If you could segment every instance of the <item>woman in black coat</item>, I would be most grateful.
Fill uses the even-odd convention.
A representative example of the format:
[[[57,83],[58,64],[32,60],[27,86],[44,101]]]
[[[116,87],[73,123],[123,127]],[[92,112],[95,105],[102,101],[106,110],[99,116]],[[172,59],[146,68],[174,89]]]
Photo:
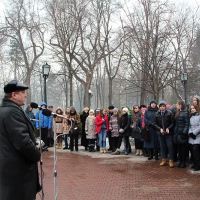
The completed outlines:
[[[86,106],[83,110],[83,114],[80,115],[80,117],[82,125],[82,130],[81,141],[81,145],[85,147],[85,150],[87,150],[88,146],[88,142],[86,138],[85,127],[85,123],[87,116],[88,118],[89,112],[89,108],[87,107]]]
[[[155,100],[151,100],[148,109],[146,110],[144,120],[145,118],[145,123],[149,130],[151,140],[149,141],[144,141],[144,148],[150,149],[149,150],[150,156],[148,157],[148,161],[149,160],[153,159],[153,151],[154,149],[155,156],[155,160],[158,160],[158,150],[160,147],[159,139],[158,138],[157,131],[153,125],[152,124],[154,120],[154,116],[157,111],[158,111],[157,102]]]
[[[179,162],[178,167],[181,168],[185,168],[186,166],[187,149],[188,139],[189,122],[189,118],[188,111],[187,111],[185,103],[183,101],[179,101],[178,103],[177,101],[177,110],[175,116],[175,125],[174,129],[173,142],[178,145],[179,158]]]

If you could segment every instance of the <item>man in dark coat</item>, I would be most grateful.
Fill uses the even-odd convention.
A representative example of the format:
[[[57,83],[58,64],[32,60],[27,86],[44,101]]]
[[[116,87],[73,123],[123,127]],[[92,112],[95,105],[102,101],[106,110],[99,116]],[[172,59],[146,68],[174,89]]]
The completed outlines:
[[[5,85],[4,88],[5,95],[2,101],[0,108],[0,173],[0,200],[14,200],[18,199],[23,200],[34,200],[36,197],[36,193],[41,189],[39,184],[37,163],[40,159],[41,154],[39,150],[36,146],[36,143],[34,135],[34,128],[30,120],[21,108],[24,104],[27,96],[25,90],[29,88],[16,80],[12,80]]]

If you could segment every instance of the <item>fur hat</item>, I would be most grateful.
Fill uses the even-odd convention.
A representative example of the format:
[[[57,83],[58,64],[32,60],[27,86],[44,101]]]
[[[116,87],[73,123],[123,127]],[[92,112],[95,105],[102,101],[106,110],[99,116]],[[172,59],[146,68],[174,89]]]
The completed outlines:
[[[127,109],[126,107],[121,110],[125,111],[127,114],[129,110],[128,111],[128,107]]]
[[[118,108],[114,108],[113,111],[114,112],[118,112]]]
[[[92,109],[90,109],[89,112],[93,112],[94,114],[94,110]]]
[[[156,100],[152,99],[150,102],[150,104],[155,103],[157,106],[157,104]]]

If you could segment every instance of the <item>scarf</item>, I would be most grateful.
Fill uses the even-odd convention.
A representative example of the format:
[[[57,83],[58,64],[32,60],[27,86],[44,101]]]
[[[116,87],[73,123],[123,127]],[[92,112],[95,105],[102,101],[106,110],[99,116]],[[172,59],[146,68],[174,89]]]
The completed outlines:
[[[141,115],[142,124],[142,128],[146,127],[145,126],[144,115]]]
[[[89,124],[90,126],[94,124],[93,119],[94,121],[94,116],[88,116],[89,120]]]

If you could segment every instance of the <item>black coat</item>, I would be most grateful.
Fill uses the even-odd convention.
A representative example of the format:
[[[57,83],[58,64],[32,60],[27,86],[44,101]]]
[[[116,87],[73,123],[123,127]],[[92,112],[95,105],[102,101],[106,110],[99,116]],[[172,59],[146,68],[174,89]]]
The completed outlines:
[[[80,115],[80,117],[82,125],[82,129],[81,144],[82,146],[87,147],[88,146],[86,136],[85,130],[85,126],[86,118],[88,117],[89,113],[88,111],[87,113],[83,111],[83,114]]]
[[[125,114],[120,117],[119,125],[119,129],[123,129],[124,131],[124,133],[119,133],[120,135],[129,136],[130,136],[130,118],[127,113]]]
[[[173,133],[172,129],[173,131],[174,121],[174,117],[173,113],[169,110],[165,110],[165,112],[163,116],[162,116],[161,115],[161,111],[159,111],[161,110],[157,111],[154,117],[153,125],[157,130],[157,134],[160,135],[161,135],[160,129],[164,129],[163,128],[162,118],[163,117],[164,126],[165,130],[163,131],[166,131],[166,129],[169,129],[169,134],[172,134]]]
[[[155,114],[158,110],[157,106],[156,108],[147,107],[149,108],[146,110],[144,118],[146,126],[148,126],[149,131],[151,139],[151,141],[147,142],[149,141],[144,141],[144,148],[154,148],[152,149],[157,148],[155,149],[160,148],[160,145],[157,133],[157,131],[153,125],[154,117]]]
[[[34,128],[31,122],[22,109],[13,101],[9,99],[3,99],[2,104],[0,107],[0,171],[0,200],[14,200],[18,199],[23,200],[31,200],[35,199],[38,181],[38,172],[37,163],[40,159],[41,154],[35,145],[35,138],[33,132]]]
[[[189,116],[187,111],[180,111],[179,115],[178,116],[175,121],[174,133],[173,138],[173,142],[176,144],[187,144],[188,142],[188,138],[189,122]]]

